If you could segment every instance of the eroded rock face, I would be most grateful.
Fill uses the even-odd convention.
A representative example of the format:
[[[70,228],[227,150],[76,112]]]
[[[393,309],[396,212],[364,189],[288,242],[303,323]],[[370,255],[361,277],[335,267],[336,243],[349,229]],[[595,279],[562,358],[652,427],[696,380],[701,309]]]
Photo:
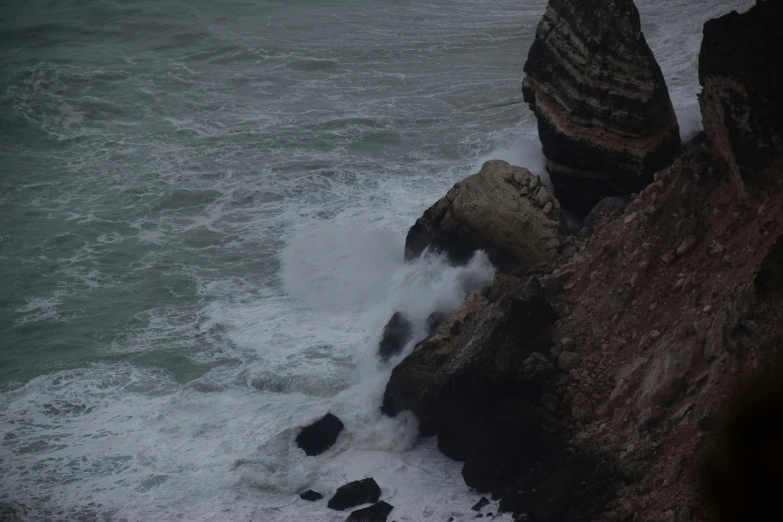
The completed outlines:
[[[510,165],[504,161],[493,160],[485,163],[479,172],[458,183],[441,199],[426,211],[410,230],[406,238],[405,259],[410,260],[419,256],[428,247],[446,253],[453,262],[466,263],[476,250],[485,250],[496,267],[505,271],[520,267],[528,268],[553,261],[561,244],[564,227],[559,204],[542,182],[526,169]]]
[[[681,150],[678,125],[661,71],[642,34],[638,12],[632,0],[550,0],[525,64],[524,97],[536,114],[539,134],[557,197],[565,208],[584,216],[603,197],[637,192],[650,182],[654,173],[672,163]]]
[[[699,98],[705,132],[714,143],[716,152],[728,163],[731,174],[743,192],[746,184],[756,181],[760,171],[783,155],[783,69],[779,65],[783,50],[783,40],[780,36],[780,23],[783,18],[783,3],[769,0],[759,2],[745,14],[740,15],[735,11],[706,23],[699,58],[699,80],[704,89]]]

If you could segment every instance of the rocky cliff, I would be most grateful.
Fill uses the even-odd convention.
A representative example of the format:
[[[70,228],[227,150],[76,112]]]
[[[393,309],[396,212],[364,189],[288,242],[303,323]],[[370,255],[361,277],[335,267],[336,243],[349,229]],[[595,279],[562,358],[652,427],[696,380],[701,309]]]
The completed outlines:
[[[681,151],[678,125],[661,71],[641,32],[638,12],[632,0],[551,0],[539,25],[524,68],[523,95],[537,117],[539,134],[556,195],[565,208],[584,215],[603,197],[637,192],[649,183],[654,172],[669,165]]]
[[[770,31],[770,20],[781,20],[779,5],[767,0],[741,15],[733,13],[707,23],[700,57],[701,105],[706,129],[670,166],[654,174],[651,183],[634,196],[602,202],[585,221],[590,224],[575,236],[562,236],[555,258],[544,265],[510,264],[487,291],[472,293],[461,307],[394,369],[383,402],[387,414],[409,408],[420,418],[425,434],[436,434],[442,452],[465,463],[462,474],[469,485],[502,497],[501,508],[523,520],[547,522],[602,520],[618,522],[661,522],[774,520],[780,513],[770,514],[783,487],[781,475],[783,410],[782,373],[772,374],[783,354],[783,159],[779,113],[781,37]],[[483,212],[496,216],[490,196],[485,207],[472,208],[478,223]],[[495,242],[498,257],[511,245]],[[759,51],[748,60],[747,49]],[[626,2],[604,2],[612,7]]]

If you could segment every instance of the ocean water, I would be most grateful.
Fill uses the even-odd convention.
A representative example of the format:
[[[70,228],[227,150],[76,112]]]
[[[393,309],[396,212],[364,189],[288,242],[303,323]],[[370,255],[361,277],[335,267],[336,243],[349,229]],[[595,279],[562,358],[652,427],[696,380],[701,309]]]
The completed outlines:
[[[468,520],[477,497],[462,483],[459,464],[439,455],[431,439],[418,440],[413,417],[383,418],[377,408],[393,363],[381,363],[375,354],[380,331],[392,312],[400,309],[413,318],[420,338],[430,311],[453,309],[470,289],[489,283],[494,271],[484,255],[457,269],[434,256],[403,265],[404,234],[423,210],[487,159],[502,158],[545,176],[534,120],[521,98],[522,65],[545,4],[544,0],[333,0],[325,3],[311,0],[158,0],[2,0],[0,22],[0,517],[34,520],[167,520],[342,521],[346,515],[298,499],[297,493],[310,487],[330,496],[344,482],[372,475],[378,481],[397,521]],[[685,137],[699,128],[696,67],[703,21],[735,8],[748,9],[749,0],[637,0],[646,37],[661,64]],[[336,413],[347,426],[331,451],[309,458],[293,444],[298,429],[329,411]]]

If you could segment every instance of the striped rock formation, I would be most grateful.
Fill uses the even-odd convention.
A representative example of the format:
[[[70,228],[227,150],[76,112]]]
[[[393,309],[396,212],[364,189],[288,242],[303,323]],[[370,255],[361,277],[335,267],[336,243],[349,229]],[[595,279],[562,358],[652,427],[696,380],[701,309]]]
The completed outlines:
[[[679,129],[662,73],[641,31],[638,12],[632,0],[551,0],[540,23],[524,69],[523,96],[537,117],[539,135],[557,196],[563,207],[584,215],[603,197],[639,191],[651,181],[653,173],[669,165],[681,151]]]

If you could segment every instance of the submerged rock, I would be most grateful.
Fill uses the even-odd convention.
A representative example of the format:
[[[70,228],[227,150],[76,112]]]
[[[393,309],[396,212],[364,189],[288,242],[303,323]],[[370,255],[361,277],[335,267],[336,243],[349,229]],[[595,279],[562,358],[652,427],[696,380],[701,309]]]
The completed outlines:
[[[296,443],[309,456],[319,455],[331,447],[344,427],[343,423],[334,414],[328,413],[327,415],[310,425],[302,429],[296,439]]]
[[[371,478],[351,482],[339,488],[334,495],[328,502],[328,507],[332,509],[341,511],[358,505],[378,502],[381,494],[380,488],[372,477]]]
[[[770,0],[759,2],[747,12],[741,15],[734,11],[719,18],[710,20],[704,25],[703,36],[699,58],[699,80],[703,88],[699,98],[705,132],[712,141],[718,154],[726,161],[732,176],[743,192],[746,184],[755,184],[762,170],[783,154],[783,71],[780,62],[783,51],[783,39],[780,34],[783,17],[783,2]]]
[[[395,312],[385,326],[379,346],[379,355],[382,360],[387,360],[391,357],[399,354],[402,350],[407,342],[412,338],[413,330],[413,324],[400,312]]]
[[[319,500],[323,498],[323,494],[316,492],[312,490],[307,490],[299,495],[301,499],[309,501],[315,501]]]
[[[447,195],[425,211],[407,234],[405,246],[405,260],[416,259],[427,247],[447,254],[451,261],[457,263],[466,263],[476,250],[485,250],[493,264],[505,272],[521,266],[526,269],[536,265],[552,263],[561,244],[564,225],[558,203],[547,188],[526,169],[510,165],[504,161],[494,160],[485,163],[479,172],[454,185]]]
[[[359,510],[353,511],[346,520],[346,522],[385,522],[394,507],[384,501],[380,501],[373,505]]]
[[[565,208],[583,216],[603,197],[637,192],[650,182],[654,173],[672,163],[681,150],[679,129],[662,73],[642,33],[638,12],[632,0],[551,0],[539,25],[524,68],[523,96],[537,116],[539,136],[557,197]]]

